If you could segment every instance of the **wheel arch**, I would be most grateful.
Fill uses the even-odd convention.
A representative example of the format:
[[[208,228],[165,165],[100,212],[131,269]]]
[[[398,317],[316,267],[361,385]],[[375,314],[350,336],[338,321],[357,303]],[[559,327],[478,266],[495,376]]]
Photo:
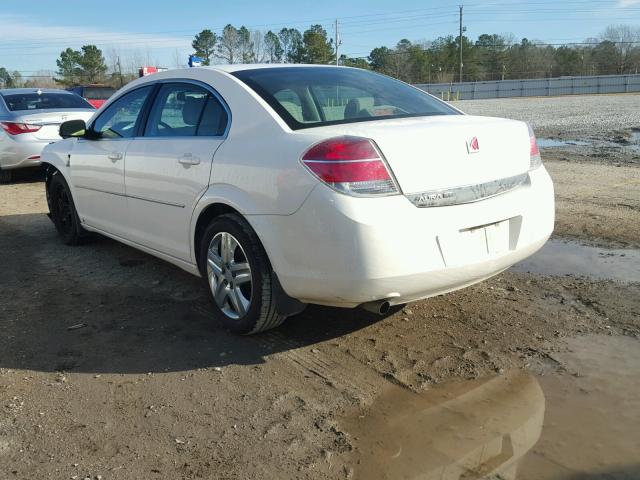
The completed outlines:
[[[62,170],[52,163],[46,161],[41,163],[43,169],[45,173],[45,191],[47,203],[49,211],[48,215],[51,219],[51,208],[49,192],[50,185],[52,180],[54,176],[59,175],[62,177],[67,185],[72,196],[73,201],[77,204],[75,196],[75,193],[72,188],[70,183],[70,179],[66,177],[64,170]]]
[[[243,214],[239,209],[221,200],[216,200],[206,204],[197,209],[197,215],[195,222],[193,222],[192,243],[193,259],[200,270],[200,261],[199,254],[202,237],[207,227],[212,220],[217,217],[225,214],[234,213],[238,215],[247,222],[257,237],[265,252],[268,262],[273,270],[273,266],[268,247],[263,240],[259,232],[251,220],[251,216]],[[275,284],[277,311],[282,314],[293,315],[302,311],[306,305],[288,295],[281,285],[277,273],[274,268],[273,272]]]
[[[202,237],[207,227],[213,219],[221,215],[231,213],[235,213],[246,219],[246,218],[240,211],[226,203],[218,201],[208,204],[200,209],[195,223],[193,228],[192,243],[193,258],[200,269],[200,258],[199,260],[200,242],[202,241]]]

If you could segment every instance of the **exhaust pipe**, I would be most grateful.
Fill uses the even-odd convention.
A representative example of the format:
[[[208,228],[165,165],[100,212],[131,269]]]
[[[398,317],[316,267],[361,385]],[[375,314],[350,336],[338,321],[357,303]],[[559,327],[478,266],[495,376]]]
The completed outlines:
[[[378,301],[368,302],[361,305],[364,310],[371,312],[378,315],[384,315],[389,312],[391,306],[388,300],[379,300]]]

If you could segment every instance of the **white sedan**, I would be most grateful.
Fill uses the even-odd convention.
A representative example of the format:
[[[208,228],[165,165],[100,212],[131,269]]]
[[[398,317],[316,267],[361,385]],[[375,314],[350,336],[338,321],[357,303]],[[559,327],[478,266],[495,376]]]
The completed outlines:
[[[212,297],[216,317],[235,333],[253,333],[278,326],[286,317],[301,311],[307,303],[344,307],[360,306],[384,314],[393,306],[456,290],[493,276],[538,250],[550,236],[554,222],[553,182],[542,164],[534,135],[526,122],[469,116],[414,87],[385,76],[358,69],[307,65],[234,65],[168,71],[134,81],[111,98],[87,123],[72,120],[61,127],[62,140],[45,148],[41,161],[48,165],[47,191],[51,217],[65,244],[78,244],[90,231],[103,234],[168,261],[204,279]]]

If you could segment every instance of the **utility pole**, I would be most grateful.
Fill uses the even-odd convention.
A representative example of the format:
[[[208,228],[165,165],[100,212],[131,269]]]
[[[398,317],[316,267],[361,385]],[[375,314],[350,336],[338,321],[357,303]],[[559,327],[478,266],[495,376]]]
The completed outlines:
[[[459,7],[459,51],[460,55],[459,72],[459,82],[462,83],[463,79],[463,24],[462,26],[463,18],[463,7],[461,4]]]
[[[338,28],[339,28],[338,24],[338,20],[336,17],[335,24],[335,40],[334,38],[335,44],[336,64],[336,66],[339,66],[339,47],[341,43],[339,32]]]

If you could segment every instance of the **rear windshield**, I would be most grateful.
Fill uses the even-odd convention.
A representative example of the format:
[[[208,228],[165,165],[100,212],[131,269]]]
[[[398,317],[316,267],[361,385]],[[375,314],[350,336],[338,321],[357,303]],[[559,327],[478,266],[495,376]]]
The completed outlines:
[[[446,104],[411,86],[386,76],[363,70],[331,67],[284,67],[243,70],[232,73],[249,86],[274,108],[291,129],[297,129],[336,124],[396,118],[455,114],[459,113]]]
[[[107,100],[115,93],[115,89],[110,87],[84,87],[82,96],[87,99],[94,100]]]
[[[93,107],[81,97],[77,95],[69,93],[33,93],[27,93],[3,95],[3,98],[7,106],[10,111],[36,110],[43,109],[92,109]]]

